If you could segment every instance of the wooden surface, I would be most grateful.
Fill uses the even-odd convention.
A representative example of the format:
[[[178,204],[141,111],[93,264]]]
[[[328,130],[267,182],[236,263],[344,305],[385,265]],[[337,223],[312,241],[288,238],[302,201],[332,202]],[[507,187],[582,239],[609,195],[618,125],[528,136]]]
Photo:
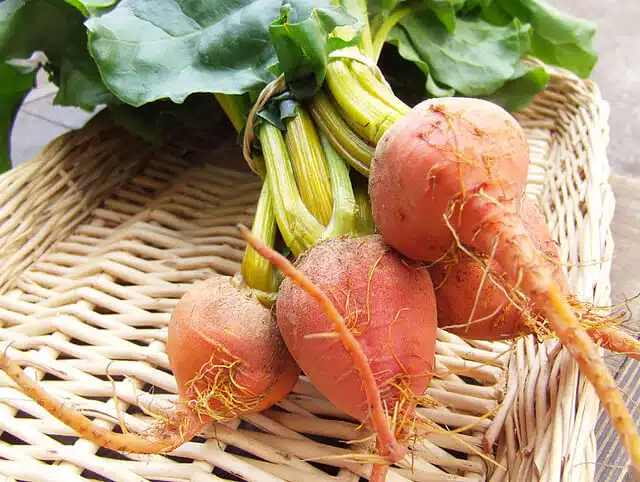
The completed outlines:
[[[612,227],[615,245],[614,258],[612,265],[612,299],[614,303],[621,303],[640,294],[640,179],[613,175],[610,180],[616,199],[616,207]],[[616,434],[606,416],[601,413],[596,428],[596,436],[598,440],[598,468],[596,474],[596,482],[631,482],[637,480],[626,468],[627,456],[621,448]],[[640,362],[620,356],[608,356],[609,365],[616,373],[616,380],[621,388],[628,395],[628,404],[636,421],[640,424]],[[631,300],[628,307],[631,311],[631,319],[627,325],[630,330],[638,331],[639,325],[640,300]]]

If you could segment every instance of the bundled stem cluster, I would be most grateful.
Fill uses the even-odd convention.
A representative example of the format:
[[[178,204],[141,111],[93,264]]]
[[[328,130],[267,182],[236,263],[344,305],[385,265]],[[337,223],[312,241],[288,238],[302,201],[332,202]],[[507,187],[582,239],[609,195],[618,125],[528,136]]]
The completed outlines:
[[[253,235],[271,248],[276,247],[279,235],[287,249],[297,257],[321,240],[346,235],[366,235],[374,231],[369,199],[366,193],[366,182],[377,142],[387,129],[410,111],[409,107],[397,97],[386,83],[371,57],[373,53],[370,34],[366,28],[359,47],[349,47],[334,53],[330,56],[324,85],[312,98],[299,104],[294,115],[284,121],[284,130],[266,121],[258,122],[252,134],[257,138],[261,160],[264,164],[264,184],[252,230]],[[276,292],[279,284],[271,266],[258,256],[252,247],[248,245],[242,267],[243,277],[249,287],[262,292]],[[359,18],[366,18],[367,13],[361,2],[347,2],[346,7]],[[225,96],[219,98],[228,115],[235,119],[239,117]]]

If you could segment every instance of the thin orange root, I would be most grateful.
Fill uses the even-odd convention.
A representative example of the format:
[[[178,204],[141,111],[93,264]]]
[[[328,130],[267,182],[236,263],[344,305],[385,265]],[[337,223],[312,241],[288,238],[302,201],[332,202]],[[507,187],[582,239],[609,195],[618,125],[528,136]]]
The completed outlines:
[[[626,309],[620,309],[620,305],[612,307],[598,306],[580,300],[572,293],[568,297],[569,304],[593,341],[603,348],[612,352],[623,354],[640,361],[640,341],[622,328],[622,324],[630,319],[630,312]]]
[[[43,389],[41,385],[26,375],[20,366],[15,362],[8,358],[5,352],[0,352],[0,367],[18,386],[23,392],[59,420],[77,432],[79,436],[103,447],[119,452],[149,454],[167,453],[188,440],[198,431],[202,424],[190,417],[188,411],[171,418],[180,421],[175,424],[165,423],[162,428],[147,436],[131,433],[116,433],[106,428],[101,427],[75,409],[67,406]]]
[[[551,327],[562,344],[566,347],[578,364],[580,369],[591,382],[620,437],[623,446],[627,449],[632,463],[637,473],[640,471],[640,437],[637,432],[635,423],[613,378],[604,364],[591,338],[577,320],[571,307],[556,284],[552,283],[546,293],[540,293],[536,301],[549,321]]]
[[[345,321],[326,294],[310,281],[283,256],[260,241],[244,225],[237,225],[246,241],[258,252],[302,288],[319,303],[329,319],[333,322],[335,329],[340,336],[344,346],[351,355],[361,375],[366,396],[371,409],[371,422],[383,448],[382,454],[392,463],[399,461],[407,454],[407,448],[398,442],[387,420],[377,384],[366,355],[361,346],[347,327]]]
[[[243,361],[239,359],[224,361],[224,357],[214,351],[209,361],[203,365],[193,379],[186,383],[186,389],[189,398],[188,407],[201,418],[207,418],[214,421],[227,421],[237,418],[240,414],[255,411],[259,404],[264,399],[264,395],[259,395],[254,393],[246,387],[239,384],[236,379],[236,371]],[[223,346],[218,349],[226,350]],[[229,353],[228,357],[232,358]]]
[[[615,327],[594,327],[586,329],[592,340],[607,350],[618,353],[624,354],[635,359],[640,360],[640,341],[624,332],[623,330]]]
[[[466,232],[465,236],[469,239],[459,238],[465,243],[484,253],[490,253],[496,245],[495,258],[510,278],[517,281],[515,286],[531,299],[539,312],[547,321],[550,328],[577,363],[582,374],[591,382],[621,441],[629,456],[634,469],[640,473],[640,436],[622,395],[600,355],[598,348],[578,319],[578,314],[574,310],[559,284],[555,282],[550,268],[544,261],[527,231],[522,220],[509,202],[499,202],[489,203],[478,198],[475,204],[469,206],[471,212],[477,209],[476,213],[482,221],[472,233]]]
[[[387,474],[389,470],[389,465],[385,464],[373,464],[371,473],[369,478],[369,482],[386,482]],[[381,450],[381,446],[380,439],[378,439],[377,444],[378,450]]]

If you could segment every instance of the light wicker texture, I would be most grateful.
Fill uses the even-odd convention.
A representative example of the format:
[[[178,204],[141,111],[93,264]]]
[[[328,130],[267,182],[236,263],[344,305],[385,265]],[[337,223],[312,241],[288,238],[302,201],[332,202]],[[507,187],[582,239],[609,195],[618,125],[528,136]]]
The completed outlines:
[[[118,409],[130,429],[143,431],[152,421],[142,410],[157,410],[174,400],[177,389],[165,354],[166,328],[172,308],[193,283],[219,273],[229,276],[238,270],[245,246],[233,225],[250,224],[261,182],[242,163],[240,149],[209,150],[208,144],[171,139],[157,149],[146,147],[101,118],[85,128],[53,142],[35,159],[0,178],[0,291],[0,340],[12,358],[19,361],[55,395],[95,418],[104,426],[116,427]],[[599,404],[591,388],[578,374],[574,363],[550,341],[540,344],[529,337],[514,344],[467,341],[440,330],[437,347],[437,373],[428,392],[438,405],[421,411],[443,427],[463,429],[457,434],[430,433],[389,475],[389,481],[468,481],[507,480],[584,481],[592,479],[596,457],[593,430]],[[360,439],[366,434],[325,400],[304,377],[280,406],[230,423],[212,426],[169,456],[118,455],[81,439],[17,390],[4,374],[0,374],[0,474],[7,480],[62,481],[101,480],[132,481],[152,480],[357,481],[368,474],[370,466],[336,455],[367,452],[363,443],[348,445],[343,441]],[[607,109],[594,85],[554,70],[552,84],[527,111],[517,114],[531,142],[532,158],[529,193],[540,200],[555,235],[559,238],[573,289],[583,299],[606,305],[609,300],[609,263],[612,247],[609,225],[614,203],[607,181]],[[499,430],[498,460],[507,473],[476,455],[486,430]]]
[[[610,172],[606,152],[609,137],[608,126],[609,105],[601,98],[596,85],[559,71],[554,71],[553,84],[531,107],[516,116],[525,128],[532,148],[532,159],[544,159],[546,166],[531,170],[528,193],[539,200],[549,225],[559,246],[571,289],[580,299],[601,306],[609,306],[611,302],[610,270],[613,253],[613,242],[610,227],[615,205],[614,196],[608,181]],[[497,459],[510,470],[509,479],[499,469],[490,480],[563,480],[593,480],[596,469],[596,442],[593,430],[597,419],[599,403],[592,386],[580,373],[565,349],[558,353],[555,340],[541,344],[528,337],[516,343],[515,356],[510,359],[509,387],[515,394],[506,419]]]

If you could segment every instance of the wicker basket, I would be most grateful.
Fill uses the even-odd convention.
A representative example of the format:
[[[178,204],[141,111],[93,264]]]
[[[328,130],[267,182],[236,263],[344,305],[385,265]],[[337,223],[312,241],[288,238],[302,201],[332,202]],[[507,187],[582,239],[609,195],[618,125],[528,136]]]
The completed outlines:
[[[102,114],[80,130],[64,135],[44,148],[35,159],[0,177],[0,340],[12,358],[21,362],[51,392],[94,418],[105,427],[118,427],[118,411],[129,428],[143,432],[152,420],[146,413],[170,404],[177,390],[165,353],[166,327],[173,307],[194,282],[210,277],[215,272],[230,275],[237,272],[245,247],[233,225],[251,222],[261,182],[246,169],[238,148],[213,148],[201,138],[170,138],[154,148],[125,133]],[[408,458],[390,470],[389,481],[592,481],[597,457],[593,432],[599,402],[566,353],[552,340],[540,343],[530,337],[510,344],[466,341],[442,331],[438,334],[437,373],[428,391],[438,406],[420,410],[435,422],[459,433],[433,432],[418,444]],[[4,374],[0,374],[0,473],[8,480],[61,481],[100,480],[133,481],[147,480],[356,481],[367,475],[371,467],[343,455],[368,451],[363,443],[345,444],[365,436],[355,422],[333,408],[303,376],[288,399],[261,414],[207,428],[201,435],[168,456],[119,455],[82,440],[16,389]],[[608,110],[595,85],[554,69],[550,86],[527,110],[517,114],[530,140],[532,161],[528,194],[539,199],[565,259],[572,288],[579,297],[603,305],[609,303],[609,264],[613,248],[609,227],[613,210],[606,155]],[[479,456],[486,432],[498,440],[497,465]],[[464,369],[465,377],[449,373]]]

